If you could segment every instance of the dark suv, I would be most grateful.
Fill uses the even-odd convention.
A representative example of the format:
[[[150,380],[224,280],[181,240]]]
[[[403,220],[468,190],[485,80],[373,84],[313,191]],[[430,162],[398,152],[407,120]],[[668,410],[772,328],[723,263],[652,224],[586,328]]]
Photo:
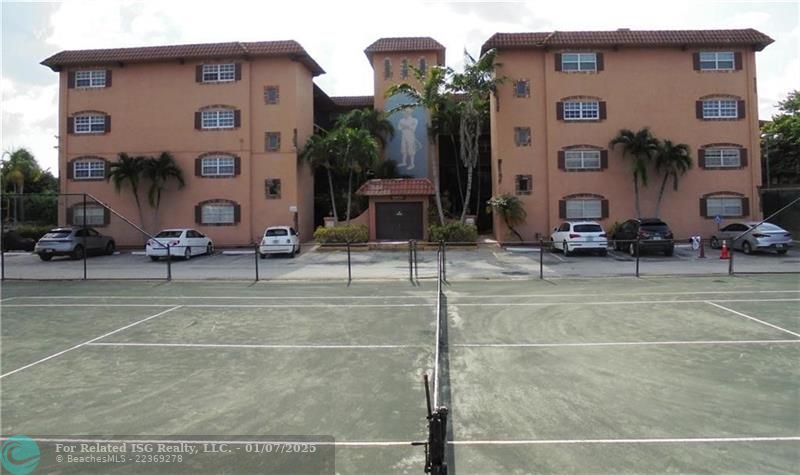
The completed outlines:
[[[637,256],[637,238],[639,243],[639,250],[642,252],[652,251],[657,252],[662,252],[667,256],[672,256],[674,252],[674,247],[673,234],[668,225],[659,219],[655,218],[643,218],[639,219],[630,219],[621,224],[615,232],[612,237],[614,241],[614,249],[622,251],[627,251],[633,256]]]

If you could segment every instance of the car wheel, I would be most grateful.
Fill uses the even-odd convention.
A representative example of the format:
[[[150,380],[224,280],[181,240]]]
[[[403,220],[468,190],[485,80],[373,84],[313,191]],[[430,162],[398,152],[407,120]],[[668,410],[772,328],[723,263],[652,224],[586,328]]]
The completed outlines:
[[[778,250],[776,251],[778,255],[784,255],[788,252],[787,251],[786,249],[781,249],[783,250]]]
[[[637,257],[638,253],[637,249],[635,248],[637,247],[635,242],[631,242],[628,247],[628,251],[631,257]]]
[[[206,254],[210,256],[213,255],[214,251],[212,242],[207,245],[206,252]]]
[[[46,254],[39,254],[40,259],[43,261],[49,261],[52,259],[52,255]]]
[[[156,262],[160,259],[159,258],[158,256],[149,256],[151,260],[151,261]]]
[[[105,249],[105,254],[108,255],[113,255],[115,251],[115,245],[114,241],[109,241]]]
[[[263,253],[259,253],[259,257],[262,259],[266,259],[267,255],[268,254]]]
[[[563,248],[562,248],[564,256],[567,257],[571,256],[572,253],[571,252],[566,241],[565,240],[562,244]]]
[[[294,247],[291,252],[288,255],[289,258],[294,258],[296,254],[294,250]]]
[[[751,244],[747,241],[745,241],[742,245],[742,251],[746,254],[752,254],[752,248]]]
[[[191,249],[191,247],[190,246],[186,246],[185,249],[183,257],[184,257],[184,260],[190,260],[192,256]]]
[[[674,255],[674,248],[669,248],[664,251],[664,255],[668,257],[670,257]]]
[[[607,249],[604,249],[599,252],[600,257],[601,256],[604,257],[608,255],[608,253]]]
[[[715,236],[712,236],[710,240],[710,247],[713,249],[719,249],[721,246],[719,239]]]
[[[297,245],[296,254],[300,254],[301,250],[301,245],[299,244]]]
[[[77,245],[71,254],[72,259],[78,260],[83,259],[85,254],[83,246]]]

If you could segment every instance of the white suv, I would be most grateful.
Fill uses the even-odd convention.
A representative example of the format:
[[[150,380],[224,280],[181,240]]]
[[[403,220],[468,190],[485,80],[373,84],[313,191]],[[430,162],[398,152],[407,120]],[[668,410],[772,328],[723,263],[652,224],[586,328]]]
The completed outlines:
[[[567,256],[577,251],[582,251],[597,252],[601,255],[606,256],[608,247],[607,235],[600,224],[594,221],[565,221],[558,227],[554,228],[551,238],[553,248],[561,250]]]
[[[286,254],[293,258],[300,250],[300,244],[299,235],[292,227],[284,226],[276,226],[274,227],[268,227],[265,231],[259,247],[259,254],[262,259],[266,258],[270,254]]]

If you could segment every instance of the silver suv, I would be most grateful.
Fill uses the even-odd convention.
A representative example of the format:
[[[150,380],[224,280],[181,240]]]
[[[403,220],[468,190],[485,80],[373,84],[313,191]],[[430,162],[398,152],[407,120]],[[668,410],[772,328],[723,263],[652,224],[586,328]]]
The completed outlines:
[[[49,261],[55,256],[69,256],[74,259],[82,259],[84,255],[99,254],[112,255],[115,251],[115,243],[112,237],[102,235],[92,228],[58,228],[52,229],[41,238],[35,245],[34,252],[44,261]]]

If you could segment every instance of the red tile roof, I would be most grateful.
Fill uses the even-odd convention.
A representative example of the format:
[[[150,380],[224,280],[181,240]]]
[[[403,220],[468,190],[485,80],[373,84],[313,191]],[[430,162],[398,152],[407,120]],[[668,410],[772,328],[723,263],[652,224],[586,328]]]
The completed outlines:
[[[489,49],[563,47],[590,47],[594,46],[607,47],[628,46],[637,47],[730,46],[751,46],[760,51],[773,42],[772,38],[754,29],[720,30],[636,30],[621,29],[613,31],[566,31],[519,33],[496,33],[483,44],[481,51],[484,52]]]
[[[159,46],[87,50],[70,50],[62,51],[46,59],[40,63],[58,72],[62,67],[105,64],[153,62],[173,60],[188,60],[239,57],[246,58],[251,57],[288,56],[303,63],[314,75],[324,74],[324,70],[304,49],[299,43],[293,40],[286,41],[237,42]]]
[[[430,180],[425,178],[412,178],[408,179],[370,179],[357,190],[357,194],[365,196],[403,196],[434,195],[434,189]]]
[[[445,47],[437,41],[430,37],[391,37],[389,38],[380,38],[367,47],[364,51],[371,63],[373,55],[377,53],[394,52],[418,52],[435,51],[440,65],[444,65]]]
[[[372,107],[374,104],[374,96],[331,96],[330,98],[336,106],[345,107]]]

